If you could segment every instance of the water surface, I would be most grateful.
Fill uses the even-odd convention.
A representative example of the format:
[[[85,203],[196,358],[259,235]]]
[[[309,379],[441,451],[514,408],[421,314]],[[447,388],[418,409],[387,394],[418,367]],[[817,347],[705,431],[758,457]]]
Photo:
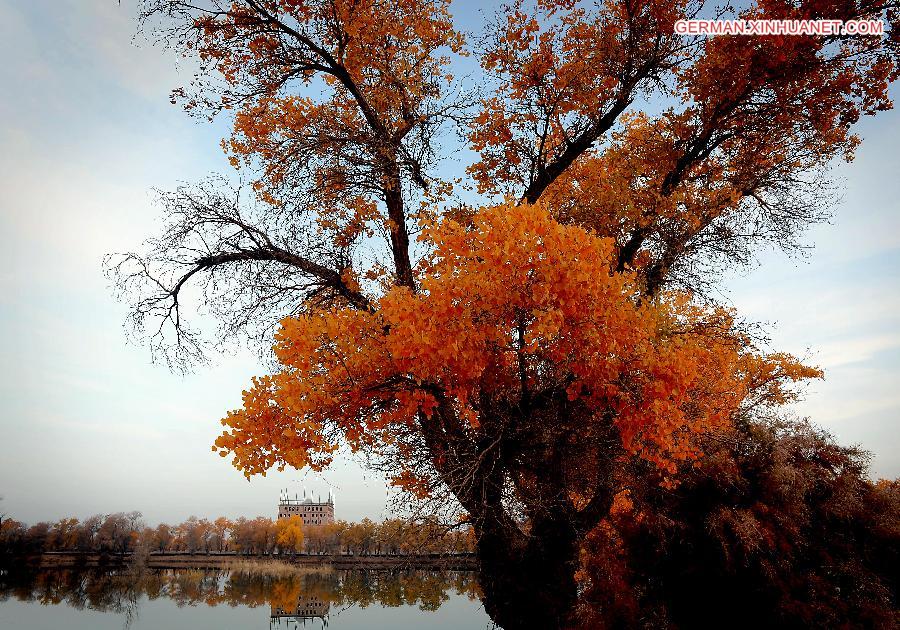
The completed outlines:
[[[480,602],[476,577],[473,572],[446,571],[373,571],[309,570],[283,575],[262,575],[236,571],[176,570],[91,570],[14,570],[0,574],[0,628],[22,630],[66,629],[75,630],[225,629],[229,628],[264,629],[323,628],[346,630],[373,628],[446,630],[461,628],[485,629],[493,627]]]

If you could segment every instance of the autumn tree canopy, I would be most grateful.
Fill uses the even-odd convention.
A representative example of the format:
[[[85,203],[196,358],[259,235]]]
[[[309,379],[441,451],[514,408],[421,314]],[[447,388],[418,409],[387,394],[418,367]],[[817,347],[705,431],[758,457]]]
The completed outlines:
[[[304,538],[303,523],[302,518],[298,515],[293,515],[288,518],[278,520],[276,524],[277,535],[276,540],[280,547],[293,553],[303,550]]]
[[[121,256],[111,264],[123,290],[134,297],[133,322],[148,334],[155,351],[178,367],[204,357],[210,341],[186,322],[182,296],[196,285],[223,326],[216,340],[273,339],[277,370],[254,380],[214,447],[249,476],[284,467],[323,469],[342,445],[363,453],[393,481],[421,499],[438,497],[474,525],[479,541],[487,610],[505,628],[541,620],[550,628],[569,623],[576,593],[574,577],[579,541],[606,516],[621,485],[621,463],[634,458],[647,462],[656,484],[677,485],[679,466],[700,456],[701,437],[793,399],[796,382],[820,376],[819,370],[760,347],[734,312],[713,302],[706,290],[724,268],[748,263],[760,245],[794,248],[803,228],[828,216],[828,167],[835,159],[851,159],[859,141],[851,129],[859,118],[891,107],[887,86],[898,74],[897,6],[881,0],[762,0],[739,12],[747,19],[883,18],[890,33],[882,37],[687,37],[673,33],[676,19],[734,13],[731,9],[693,1],[611,0],[598,4],[548,0],[505,4],[468,47],[452,20],[448,1],[432,0],[148,0],[145,13],[169,44],[200,64],[194,83],[173,94],[190,111],[210,116],[226,112],[234,128],[222,146],[251,189],[242,192],[217,179],[162,195],[169,227],[144,253]],[[474,52],[483,68],[476,87],[453,77],[454,59]],[[476,157],[462,173],[449,167],[454,129]],[[542,583],[519,579],[540,565]]]

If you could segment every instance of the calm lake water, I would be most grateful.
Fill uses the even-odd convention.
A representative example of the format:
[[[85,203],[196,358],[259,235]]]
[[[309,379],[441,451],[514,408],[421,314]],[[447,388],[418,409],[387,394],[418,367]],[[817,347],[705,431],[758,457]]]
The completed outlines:
[[[470,628],[477,629],[494,628],[479,602],[476,575],[471,572],[403,571],[356,571],[314,570],[283,576],[252,575],[240,572],[188,570],[147,570],[138,575],[126,571],[56,570],[32,572],[14,571],[0,574],[0,629],[39,630],[49,629],[98,630],[254,629],[326,628],[340,630],[386,628],[401,630],[426,627],[430,630]]]

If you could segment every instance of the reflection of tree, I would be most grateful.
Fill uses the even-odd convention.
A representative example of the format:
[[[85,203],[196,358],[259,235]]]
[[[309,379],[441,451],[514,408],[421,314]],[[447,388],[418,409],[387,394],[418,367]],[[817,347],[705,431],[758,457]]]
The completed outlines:
[[[32,601],[47,605],[65,604],[78,610],[89,609],[120,614],[125,617],[127,627],[136,616],[140,597],[149,593],[148,585],[142,577],[133,574],[90,571],[84,572],[67,570],[63,571],[13,571],[0,575],[0,601],[12,598],[22,601]]]
[[[188,570],[147,570],[140,572],[112,572],[95,569],[34,571],[26,568],[0,575],[0,601],[11,599],[54,605],[63,603],[77,609],[90,609],[133,617],[142,596],[150,599],[169,598],[179,606],[202,604],[256,607],[269,606],[273,616],[301,616],[298,612],[324,611],[318,617],[326,616],[332,606],[345,607],[354,605],[364,607],[374,604],[387,607],[416,605],[423,610],[436,610],[446,601],[451,590],[475,600],[480,592],[473,572],[408,570],[404,571],[346,571],[320,570],[276,576],[243,572]]]

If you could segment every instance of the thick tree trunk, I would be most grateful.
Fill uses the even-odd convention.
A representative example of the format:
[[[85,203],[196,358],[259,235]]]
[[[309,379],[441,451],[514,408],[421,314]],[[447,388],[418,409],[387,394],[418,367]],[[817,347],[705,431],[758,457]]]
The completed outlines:
[[[480,581],[483,591],[485,609],[492,619],[505,630],[540,628],[552,629],[573,627],[577,625],[574,615],[577,596],[576,574],[578,558],[578,540],[572,524],[558,518],[534,523],[528,536],[518,534],[514,536],[500,528],[485,523],[480,533],[477,551],[480,562]]]
[[[579,562],[580,532],[588,531],[608,510],[613,496],[612,469],[616,459],[611,455],[602,463],[595,495],[582,510],[575,510],[568,495],[560,452],[549,446],[539,455],[545,469],[526,491],[527,532],[523,532],[504,507],[503,493],[510,476],[508,462],[516,460],[516,442],[509,437],[502,441],[502,428],[495,431],[485,430],[485,436],[476,443],[461,429],[452,406],[438,391],[438,412],[429,418],[421,415],[420,422],[427,444],[444,480],[471,517],[476,536],[484,607],[491,618],[505,630],[540,628],[550,630],[576,627],[577,582],[575,578]],[[490,401],[482,401],[482,417],[485,428],[509,426],[508,411],[495,418],[484,411],[490,409]],[[557,398],[549,397],[541,403],[553,407],[552,416],[568,413],[567,396],[563,393]],[[564,444],[566,436],[545,436],[544,440]],[[539,424],[542,418],[536,415],[527,424]],[[540,443],[539,438],[530,438],[529,444]],[[471,471],[461,476],[459,470]]]

